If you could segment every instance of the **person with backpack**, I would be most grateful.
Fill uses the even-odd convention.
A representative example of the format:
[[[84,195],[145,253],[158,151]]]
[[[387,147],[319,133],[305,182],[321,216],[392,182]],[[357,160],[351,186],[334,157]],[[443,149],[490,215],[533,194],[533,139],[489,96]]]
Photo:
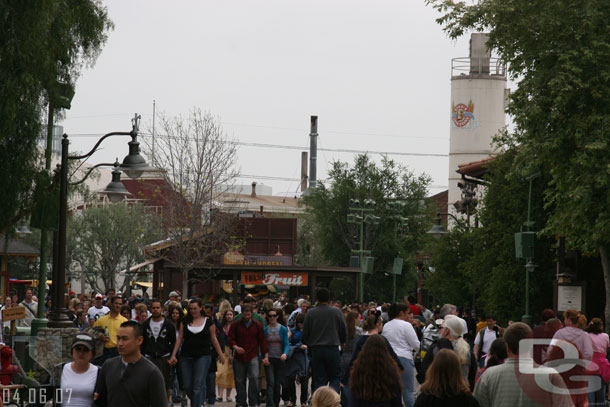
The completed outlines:
[[[480,330],[476,336],[474,342],[474,354],[478,364],[479,368],[483,368],[485,365],[485,360],[490,350],[492,343],[501,335],[498,327],[496,324],[496,317],[490,314],[486,319],[486,327]]]
[[[34,300],[32,288],[26,288],[25,293],[23,301],[18,304],[26,309],[26,314],[25,318],[17,320],[17,326],[26,327],[30,327],[32,320],[36,317],[37,313],[38,303]]]
[[[462,324],[459,318],[453,315],[447,315],[440,326],[439,335],[438,339],[430,346],[422,362],[421,371],[419,372],[418,380],[425,380],[427,370],[436,355],[442,349],[450,349],[456,352],[459,358],[462,374],[469,384],[472,391],[474,384],[476,373],[476,361],[473,353],[470,347],[463,337],[463,329]]]
[[[297,303],[298,307],[293,311],[290,314],[287,321],[287,327],[290,328],[294,328],[296,324],[295,323],[297,315],[301,314],[305,315],[307,311],[310,306],[310,302],[305,299],[299,299]]]

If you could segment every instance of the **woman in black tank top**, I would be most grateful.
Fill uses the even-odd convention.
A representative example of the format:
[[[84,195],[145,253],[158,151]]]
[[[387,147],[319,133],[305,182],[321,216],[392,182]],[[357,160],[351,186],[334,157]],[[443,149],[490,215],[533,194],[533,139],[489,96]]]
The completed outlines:
[[[180,366],[182,373],[184,389],[190,400],[192,406],[201,406],[206,397],[206,384],[205,380],[212,360],[212,346],[216,352],[220,363],[224,365],[225,359],[220,349],[216,334],[216,328],[212,319],[208,318],[199,299],[194,299],[189,302],[189,311],[185,318],[184,323],[180,327],[178,338],[169,362],[174,365],[177,361],[176,355],[181,344]]]

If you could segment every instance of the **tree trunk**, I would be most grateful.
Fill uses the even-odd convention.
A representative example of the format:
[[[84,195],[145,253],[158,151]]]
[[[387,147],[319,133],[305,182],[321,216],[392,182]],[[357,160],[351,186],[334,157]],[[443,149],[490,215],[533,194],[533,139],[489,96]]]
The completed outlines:
[[[606,331],[610,332],[609,326],[610,320],[610,260],[608,256],[608,252],[605,246],[600,246],[600,254],[603,272],[604,277],[606,298],[605,305],[605,323]]]
[[[185,299],[189,297],[188,292],[189,284],[188,277],[189,273],[188,270],[183,270],[182,273],[182,298]]]

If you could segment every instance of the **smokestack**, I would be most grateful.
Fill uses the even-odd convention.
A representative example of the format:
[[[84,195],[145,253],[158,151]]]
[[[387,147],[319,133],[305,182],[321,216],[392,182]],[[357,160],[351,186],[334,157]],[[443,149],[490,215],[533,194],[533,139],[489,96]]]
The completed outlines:
[[[301,156],[301,192],[305,192],[307,188],[307,181],[308,177],[307,174],[308,170],[307,168],[308,152],[304,151]]]
[[[489,35],[485,33],[472,33],[470,41],[470,74],[481,74],[490,75],[490,65],[491,51],[486,44],[489,39]]]
[[[316,175],[317,165],[317,139],[318,135],[317,130],[317,116],[311,116],[310,137],[310,165],[309,188],[316,188],[317,173]]]
[[[257,183],[254,181],[252,182],[251,197],[255,198],[257,196],[256,193],[256,187]]]

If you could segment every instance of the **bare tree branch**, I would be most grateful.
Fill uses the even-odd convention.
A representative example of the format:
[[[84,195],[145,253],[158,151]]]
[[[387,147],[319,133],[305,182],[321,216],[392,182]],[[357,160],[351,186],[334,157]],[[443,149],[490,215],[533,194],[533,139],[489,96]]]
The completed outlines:
[[[167,239],[175,243],[160,255],[178,267],[183,273],[182,291],[186,296],[189,286],[189,271],[197,269],[206,269],[209,275],[212,269],[208,267],[215,259],[233,245],[234,237],[231,233],[233,217],[214,215],[213,206],[220,196],[228,191],[238,174],[237,166],[236,143],[228,137],[221,126],[220,119],[195,107],[187,117],[170,117],[160,114],[160,129],[155,140],[154,156],[152,156],[152,140],[145,141],[154,166],[162,169],[166,187],[159,195],[164,202],[162,217],[163,231]]]

